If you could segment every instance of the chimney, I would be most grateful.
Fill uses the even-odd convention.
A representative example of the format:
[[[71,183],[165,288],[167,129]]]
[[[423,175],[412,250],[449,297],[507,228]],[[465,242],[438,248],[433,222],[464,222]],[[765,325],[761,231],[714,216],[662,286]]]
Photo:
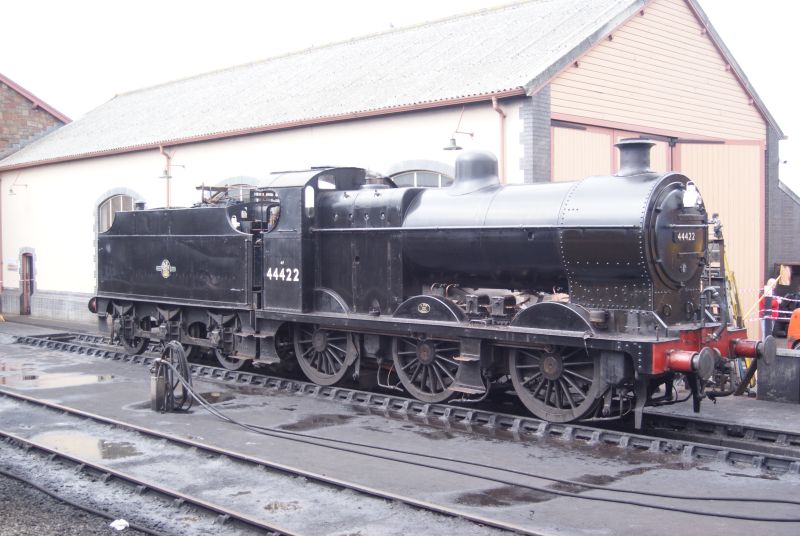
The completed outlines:
[[[615,176],[624,177],[654,172],[650,167],[650,150],[655,145],[654,141],[647,139],[631,138],[621,140],[614,145],[620,150],[620,167]]]

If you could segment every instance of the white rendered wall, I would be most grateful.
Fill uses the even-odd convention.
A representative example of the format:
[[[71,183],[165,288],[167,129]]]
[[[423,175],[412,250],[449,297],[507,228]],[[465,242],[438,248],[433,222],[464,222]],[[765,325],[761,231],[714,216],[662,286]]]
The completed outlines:
[[[1,195],[3,282],[5,288],[19,288],[18,270],[8,270],[18,264],[20,250],[31,247],[35,252],[36,286],[38,290],[89,293],[95,290],[94,246],[97,206],[107,194],[123,188],[133,191],[152,208],[166,206],[166,181],[162,177],[166,160],[156,149],[139,152],[36,167],[0,173]],[[461,106],[287,130],[175,147],[167,150],[172,154],[171,206],[187,206],[199,200],[200,193],[194,188],[203,183],[212,185],[239,176],[263,178],[273,171],[300,169],[322,165],[363,167],[384,173],[398,162],[413,160],[437,161],[452,165],[460,151],[443,151],[457,125],[462,111]],[[479,148],[499,153],[500,119],[489,102],[465,106],[459,129],[475,135],[456,135],[458,144],[466,149]],[[507,182],[523,182],[520,164],[522,157],[520,107],[521,99],[500,103],[506,114],[505,127],[506,146],[505,157]],[[16,195],[10,196],[8,191],[12,184]]]

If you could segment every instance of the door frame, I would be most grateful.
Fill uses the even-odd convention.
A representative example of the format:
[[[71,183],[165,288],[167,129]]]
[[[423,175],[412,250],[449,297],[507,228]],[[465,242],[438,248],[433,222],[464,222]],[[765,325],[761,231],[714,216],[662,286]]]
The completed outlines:
[[[23,248],[20,252],[19,260],[20,294],[20,315],[31,315],[31,307],[32,297],[35,291],[35,278],[36,274],[35,263],[35,255],[33,249],[29,248]]]

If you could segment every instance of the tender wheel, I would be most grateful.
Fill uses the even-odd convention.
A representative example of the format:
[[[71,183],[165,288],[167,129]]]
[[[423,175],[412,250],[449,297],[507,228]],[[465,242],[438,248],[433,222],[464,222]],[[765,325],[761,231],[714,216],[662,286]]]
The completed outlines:
[[[199,322],[195,322],[188,327],[187,332],[191,337],[198,338],[206,338],[206,326]],[[182,344],[187,359],[192,359],[196,357],[200,354],[202,347],[189,344]]]
[[[150,339],[142,337],[135,337],[127,338],[122,335],[122,331],[121,329],[119,338],[122,345],[129,354],[136,355],[143,353],[147,349],[150,342]],[[139,321],[139,328],[142,329],[149,330],[151,326],[150,318],[144,318]],[[122,323],[124,319],[120,318],[120,323]],[[132,321],[136,322],[136,318]]]
[[[297,361],[307,378],[317,384],[326,386],[335,384],[345,376],[350,366],[346,365],[347,353],[347,347],[349,334],[345,332],[322,329],[315,325],[299,324],[294,331],[294,344]]]
[[[442,402],[452,397],[455,393],[447,388],[454,382],[459,364],[454,358],[459,354],[459,346],[456,342],[433,340],[423,340],[411,338],[394,338],[392,349],[394,366],[400,380],[405,389],[413,396],[419,400],[431,403]]]
[[[509,356],[509,372],[516,392],[522,402],[536,417],[553,422],[568,422],[587,417],[594,411],[599,403],[599,367],[595,357],[584,348],[560,347],[552,347],[546,350],[534,349],[512,349]]]

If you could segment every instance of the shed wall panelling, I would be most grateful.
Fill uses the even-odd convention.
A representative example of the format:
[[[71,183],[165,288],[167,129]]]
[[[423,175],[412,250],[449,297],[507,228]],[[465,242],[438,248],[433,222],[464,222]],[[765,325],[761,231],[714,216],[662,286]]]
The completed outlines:
[[[552,130],[553,150],[552,180],[557,182],[579,180],[589,176],[615,173],[619,167],[619,152],[614,144],[623,139],[643,136],[639,133],[588,126],[577,128],[560,127],[554,126]],[[672,150],[666,141],[654,140],[656,145],[651,149],[651,169],[658,172],[672,171]]]
[[[578,180],[592,175],[609,174],[612,170],[612,157],[611,152],[613,135],[611,130],[588,127],[585,129],[552,127],[552,181],[567,181]]]
[[[644,14],[635,16],[613,33],[612,38],[601,43],[553,80],[550,86],[553,118],[581,117],[642,127],[651,132],[662,131],[732,140],[763,140],[767,134],[764,120],[687,4],[684,0],[656,0],[646,7]]]
[[[749,311],[758,298],[758,292],[763,283],[763,244],[764,214],[763,208],[764,148],[762,144],[732,144],[728,145],[680,144],[679,171],[695,181],[709,213],[719,213],[722,220],[729,266],[734,272],[744,313]],[[757,308],[750,313],[747,325],[750,336],[758,336]]]

